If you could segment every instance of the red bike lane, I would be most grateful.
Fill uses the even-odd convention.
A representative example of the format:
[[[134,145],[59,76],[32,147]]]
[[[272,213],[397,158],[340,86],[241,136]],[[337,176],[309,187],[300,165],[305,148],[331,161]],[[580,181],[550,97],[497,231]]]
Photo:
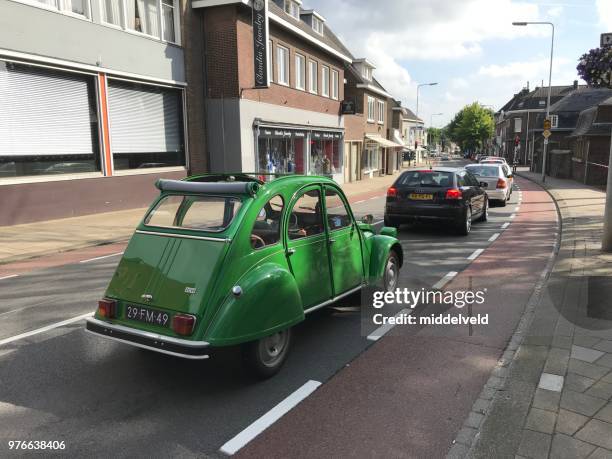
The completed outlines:
[[[470,330],[465,326],[436,325],[423,327],[399,326],[378,341],[297,406],[237,453],[241,457],[445,457],[480,393],[505,349],[554,250],[559,229],[555,204],[547,193],[531,181],[517,179],[524,196],[519,210],[508,229],[446,287],[446,291],[470,290],[485,291],[485,304],[473,306],[472,315],[488,316],[488,325],[477,325]],[[440,307],[432,305],[419,312],[421,316],[441,313]],[[451,306],[445,313],[455,316],[469,312]]]

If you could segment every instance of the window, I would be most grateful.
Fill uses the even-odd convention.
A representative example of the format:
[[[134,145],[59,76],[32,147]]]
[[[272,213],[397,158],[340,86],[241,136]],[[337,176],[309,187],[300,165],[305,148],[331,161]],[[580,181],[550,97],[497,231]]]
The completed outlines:
[[[324,233],[324,228],[322,216],[321,196],[319,190],[312,190],[306,192],[298,199],[293,208],[289,220],[289,228],[288,226],[289,239],[293,240],[320,234]]]
[[[305,90],[306,71],[305,66],[305,57],[299,54],[295,54],[295,87],[301,90]]]
[[[517,133],[521,133],[522,131],[522,118],[515,118],[514,121],[514,132]]]
[[[551,125],[552,128],[558,128],[558,115],[550,115]]]
[[[273,44],[272,40],[269,40],[268,49],[267,51],[268,55],[268,77],[270,82],[274,82],[273,67]]]
[[[221,232],[229,226],[241,207],[242,203],[238,199],[230,197],[182,196],[172,195],[164,197],[145,218],[144,222],[147,226],[190,229],[211,232]]]
[[[325,189],[325,200],[327,215],[328,226],[330,231],[333,231],[351,226],[352,220],[349,212],[344,202],[337,191],[331,188],[327,187]]]
[[[322,20],[313,15],[312,20],[312,26],[313,30],[322,35],[324,34],[324,24]]]
[[[329,90],[330,68],[326,66],[322,66],[322,95],[326,97],[329,97]]]
[[[364,64],[362,68],[362,75],[365,79],[370,80],[372,80],[372,68]]]
[[[0,61],[0,178],[39,175],[94,172],[101,171],[95,81],[95,77],[14,63]]]
[[[111,145],[115,170],[185,166],[185,157],[182,110],[182,90],[110,80],[108,90],[108,97]]]
[[[280,241],[280,234],[281,222],[284,205],[282,197],[277,195],[262,207],[256,219],[250,238],[251,246],[255,249],[259,249],[276,244]]]
[[[335,70],[332,70],[332,86],[331,91],[332,95],[332,99],[338,100],[339,98],[339,72]]]
[[[311,135],[309,174],[331,176],[342,171],[341,135],[337,133],[313,131]]]
[[[373,123],[375,120],[375,99],[372,97],[368,96],[367,99],[367,121]]]
[[[378,169],[379,165],[379,149],[376,147],[366,147],[362,155],[363,169],[367,171],[373,171]]]
[[[277,67],[278,65],[277,73],[278,83],[284,85],[289,85],[289,51],[287,48],[277,45]]]
[[[430,171],[408,171],[401,175],[398,181],[398,185],[401,185],[411,187],[446,187],[453,186],[453,172]]]
[[[86,17],[86,18],[90,19],[91,17],[89,9],[89,0],[33,0],[36,2],[46,6],[60,11],[74,14]]]
[[[377,113],[378,117],[377,120],[379,124],[384,124],[385,120],[385,102],[383,101],[377,100]]]
[[[316,94],[318,93],[318,66],[317,62],[313,61],[309,61],[309,92]]]
[[[286,13],[299,20],[300,18],[300,7],[298,3],[294,1],[290,0],[285,0],[284,8]]]
[[[151,36],[166,42],[178,43],[177,22],[178,16],[177,11],[176,0],[100,0],[102,3],[102,21],[122,28]],[[64,0],[74,4],[76,0]],[[89,0],[77,0],[87,4]]]

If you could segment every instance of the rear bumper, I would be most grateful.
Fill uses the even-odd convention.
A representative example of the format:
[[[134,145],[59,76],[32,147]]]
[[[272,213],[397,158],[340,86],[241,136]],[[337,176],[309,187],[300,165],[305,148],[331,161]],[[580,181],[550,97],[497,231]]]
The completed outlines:
[[[112,340],[120,342],[141,348],[174,356],[194,360],[201,360],[209,358],[210,344],[206,342],[185,340],[143,331],[115,324],[111,324],[94,318],[88,318],[86,325],[86,330],[91,333]]]
[[[437,205],[407,205],[393,206],[387,205],[385,209],[385,216],[400,221],[422,220],[439,221],[462,221],[464,218],[465,207],[461,206]]]
[[[494,189],[496,190],[486,190],[487,197],[491,200],[505,200],[507,197],[507,193],[508,193],[507,189],[498,189],[500,190]]]

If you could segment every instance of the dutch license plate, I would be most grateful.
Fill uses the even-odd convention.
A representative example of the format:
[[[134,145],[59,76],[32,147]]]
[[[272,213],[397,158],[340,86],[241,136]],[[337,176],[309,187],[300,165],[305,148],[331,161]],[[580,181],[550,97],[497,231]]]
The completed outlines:
[[[129,305],[126,308],[125,315],[126,319],[153,325],[164,327],[168,327],[170,324],[170,316],[168,313],[144,307]]]
[[[409,194],[409,199],[414,200],[433,200],[433,194],[424,194],[416,193],[413,193]]]

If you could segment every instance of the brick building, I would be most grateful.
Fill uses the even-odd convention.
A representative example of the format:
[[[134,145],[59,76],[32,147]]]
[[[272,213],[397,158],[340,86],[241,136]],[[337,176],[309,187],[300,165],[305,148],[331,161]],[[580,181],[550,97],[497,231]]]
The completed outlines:
[[[268,69],[270,84],[268,88],[255,89],[252,10],[247,1],[215,0],[200,0],[193,3],[195,11],[202,23],[205,62],[206,115],[211,171],[236,171],[282,173],[327,174],[342,182],[344,178],[344,125],[339,106],[344,97],[344,65],[352,61],[349,52],[328,27],[323,16],[313,10],[304,10],[298,0],[269,0],[268,5],[269,29],[268,56]]]

